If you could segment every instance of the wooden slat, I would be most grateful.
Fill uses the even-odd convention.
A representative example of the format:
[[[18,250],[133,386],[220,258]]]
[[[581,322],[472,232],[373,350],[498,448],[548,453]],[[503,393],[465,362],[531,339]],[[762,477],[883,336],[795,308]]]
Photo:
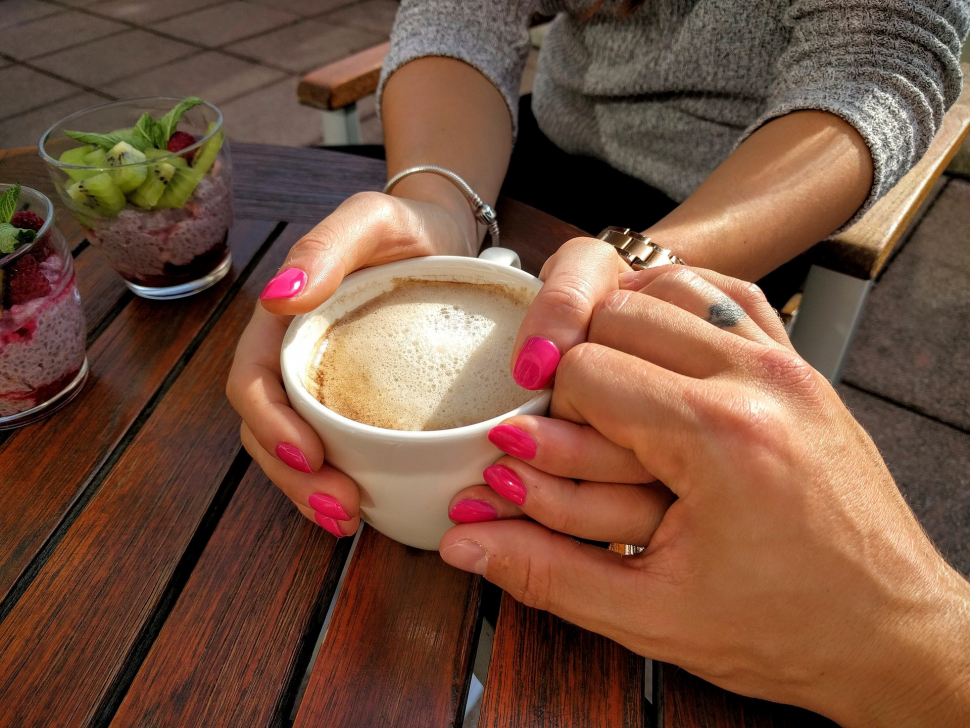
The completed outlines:
[[[123,728],[131,726],[231,728],[284,725],[350,546],[350,539],[337,540],[304,518],[286,497],[252,463],[173,610],[153,646],[111,725]]]
[[[500,221],[501,245],[515,250],[520,256],[524,270],[537,276],[545,262],[563,243],[575,237],[588,236],[584,231],[523,203],[501,197],[496,208]]]
[[[0,451],[0,518],[0,599],[4,597],[73,503],[81,495],[209,318],[273,228],[273,222],[239,221],[230,236],[234,267],[222,282],[206,292],[180,302],[153,302],[134,298],[87,351],[92,374],[80,395],[56,415],[16,431]]]
[[[322,67],[304,76],[298,85],[297,94],[300,103],[311,107],[328,110],[339,109],[376,92],[383,61],[389,48],[389,42],[378,45]]]
[[[88,725],[111,706],[123,684],[129,656],[138,654],[140,633],[149,628],[182,556],[207,512],[240,448],[237,416],[225,398],[224,386],[237,340],[249,320],[261,289],[278,268],[300,230],[277,240],[245,283],[113,468],[0,626],[0,705],[4,705],[4,719],[11,725]],[[164,317],[153,311],[155,333],[166,319],[183,319],[182,328],[191,328],[179,311],[199,313],[205,293],[182,302],[165,304],[172,312]],[[138,356],[121,358],[122,366],[132,367]],[[82,411],[104,408],[93,400]],[[36,486],[44,481],[34,476],[26,481]]]
[[[925,155],[889,192],[874,205],[858,223],[831,240],[819,244],[811,253],[813,262],[830,269],[867,280],[877,276],[939,178],[970,132],[970,63],[962,65],[965,80],[962,94],[944,117],[941,127]]]
[[[306,148],[290,148],[250,144],[232,146],[233,162],[233,185],[236,215],[264,219],[281,219],[293,223],[315,224],[328,215],[352,193],[364,190],[381,190],[386,179],[385,162],[320,149]]]
[[[365,527],[355,552],[293,728],[327,727],[332,728],[391,726],[398,728],[443,728],[460,725],[471,674],[481,579],[444,564],[437,553],[409,548]]]
[[[123,280],[93,247],[88,246],[75,256],[75,265],[78,288],[89,334],[99,328],[108,316],[116,307],[125,295],[130,293]]]
[[[644,726],[647,703],[644,694],[644,660],[616,643],[563,621],[553,615],[523,606],[503,593],[479,724],[481,728],[637,728]]]
[[[658,716],[657,728],[839,728],[832,721],[802,709],[741,696],[723,690],[692,675],[679,667],[655,662],[654,669],[657,674],[657,688],[654,698]]]

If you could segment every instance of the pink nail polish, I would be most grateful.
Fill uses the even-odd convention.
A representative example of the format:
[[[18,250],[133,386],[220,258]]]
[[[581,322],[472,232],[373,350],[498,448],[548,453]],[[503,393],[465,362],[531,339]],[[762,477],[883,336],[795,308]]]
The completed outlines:
[[[496,509],[490,504],[484,501],[471,499],[465,499],[457,503],[449,512],[449,517],[451,520],[461,524],[496,520],[498,516]]]
[[[536,456],[537,448],[537,443],[530,435],[520,428],[511,425],[501,424],[491,429],[487,436],[490,442],[504,452],[514,457],[525,460],[531,460]]]
[[[546,386],[552,377],[561,358],[558,348],[550,340],[540,337],[530,337],[520,351],[513,369],[513,378],[521,387],[532,390],[539,390]]]
[[[493,465],[483,471],[483,476],[487,484],[501,496],[521,507],[526,498],[526,489],[524,483],[514,471],[502,465]]]
[[[330,518],[340,520],[349,520],[350,518],[337,499],[326,494],[314,493],[308,497],[308,505],[314,510]]]
[[[276,454],[279,459],[290,467],[300,472],[309,473],[313,472],[301,450],[291,443],[281,442],[276,446]]]
[[[315,513],[315,519],[318,524],[337,538],[341,538],[345,535],[341,532],[336,520],[326,516],[321,513]]]
[[[260,299],[272,299],[289,298],[298,294],[305,287],[307,280],[307,276],[305,272],[296,268],[291,268],[278,273],[266,286],[260,296]]]
[[[455,567],[475,574],[484,575],[487,567],[487,553],[481,545],[471,541],[461,541],[446,547],[439,553],[446,563]]]

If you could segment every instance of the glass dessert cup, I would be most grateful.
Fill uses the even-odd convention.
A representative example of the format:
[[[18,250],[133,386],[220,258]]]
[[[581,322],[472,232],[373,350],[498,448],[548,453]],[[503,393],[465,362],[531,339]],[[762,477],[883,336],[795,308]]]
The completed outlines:
[[[35,240],[5,255],[0,252],[0,269],[3,283],[0,297],[0,431],[36,422],[66,404],[80,391],[88,373],[86,354],[86,325],[77,289],[73,258],[60,231],[54,223],[53,206],[46,196],[30,188],[21,188],[19,210],[25,206],[45,220]],[[0,185],[0,195],[12,186]]]
[[[224,137],[223,117],[216,107],[204,101],[184,112],[177,124],[178,134],[194,141],[176,151],[148,147],[144,152],[125,145],[109,149],[71,139],[65,132],[92,132],[97,136],[129,135],[146,113],[159,120],[183,100],[177,98],[155,97],[107,103],[72,114],[51,127],[40,140],[39,149],[61,200],[85,231],[87,237],[138,296],[150,299],[174,299],[193,295],[219,282],[232,267],[227,235],[233,221],[230,153]]]

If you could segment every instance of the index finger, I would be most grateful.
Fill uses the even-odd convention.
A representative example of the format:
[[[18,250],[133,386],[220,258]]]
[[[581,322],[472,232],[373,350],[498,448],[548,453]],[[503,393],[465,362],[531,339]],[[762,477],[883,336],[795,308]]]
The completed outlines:
[[[512,355],[513,377],[520,386],[532,390],[542,389],[548,385],[563,354],[586,339],[589,324],[595,305],[610,292],[617,290],[619,273],[629,269],[610,244],[591,238],[575,238],[564,244],[543,268],[544,285],[533,301],[520,327]]]

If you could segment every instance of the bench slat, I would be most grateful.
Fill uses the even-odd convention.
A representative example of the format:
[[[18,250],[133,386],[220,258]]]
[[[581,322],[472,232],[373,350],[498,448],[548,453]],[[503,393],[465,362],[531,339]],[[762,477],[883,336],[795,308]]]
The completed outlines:
[[[389,48],[389,42],[385,42],[320,68],[304,76],[298,85],[297,94],[300,103],[312,107],[327,110],[335,110],[351,104],[364,97],[376,92],[383,60]]]
[[[297,690],[350,546],[350,539],[337,540],[307,520],[253,462],[248,469],[183,592],[150,651],[111,725],[121,728],[131,726],[229,728],[286,725]]]
[[[523,606],[503,593],[480,720],[480,728],[638,728],[644,726],[648,704],[644,695],[644,660],[612,641],[568,623],[550,614]]]
[[[460,726],[474,658],[481,579],[446,565],[437,553],[406,547],[365,526],[360,538],[293,727],[325,726],[335,728],[390,726],[397,728],[416,728]]]

